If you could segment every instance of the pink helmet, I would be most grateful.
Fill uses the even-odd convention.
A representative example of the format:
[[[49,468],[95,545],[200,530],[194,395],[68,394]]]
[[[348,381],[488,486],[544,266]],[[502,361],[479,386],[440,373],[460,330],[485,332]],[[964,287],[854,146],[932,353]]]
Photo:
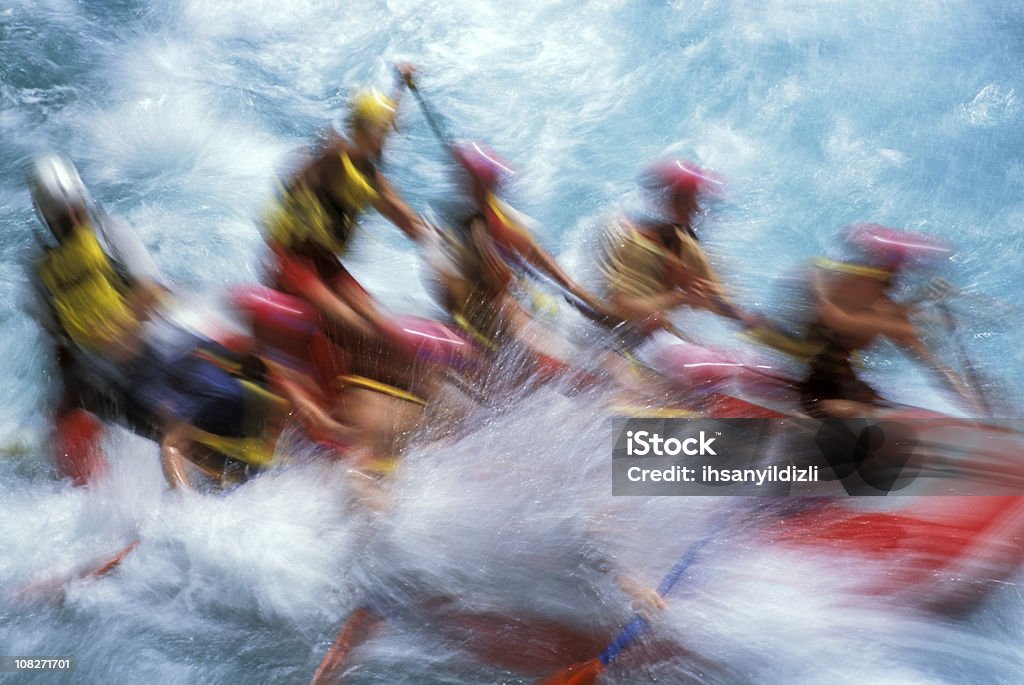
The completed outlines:
[[[721,193],[724,183],[722,179],[712,172],[705,170],[693,163],[685,160],[666,160],[652,163],[645,174],[649,185],[653,189],[674,194],[682,192],[693,194],[706,194],[717,195]]]
[[[865,253],[869,258],[889,268],[897,268],[908,262],[928,262],[951,255],[952,250],[948,245],[936,238],[927,235],[899,230],[876,224],[853,224],[844,231],[845,238],[851,245]]]
[[[515,173],[508,163],[487,146],[474,142],[453,145],[452,152],[455,159],[474,181],[489,190],[493,189],[502,184],[507,178]]]

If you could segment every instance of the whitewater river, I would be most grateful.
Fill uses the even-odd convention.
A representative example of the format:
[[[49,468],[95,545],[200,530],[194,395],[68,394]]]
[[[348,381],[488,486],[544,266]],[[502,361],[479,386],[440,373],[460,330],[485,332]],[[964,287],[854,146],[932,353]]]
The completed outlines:
[[[223,495],[171,495],[163,483],[154,445],[114,428],[105,442],[113,471],[107,483],[87,491],[56,480],[44,454],[56,380],[48,343],[30,312],[25,266],[35,252],[37,224],[23,179],[32,155],[58,149],[74,158],[97,199],[136,228],[173,287],[184,292],[214,292],[258,278],[263,246],[257,222],[291,156],[328,125],[342,126],[348,98],[361,83],[391,88],[391,64],[400,59],[416,63],[423,93],[458,137],[484,139],[518,169],[508,198],[537,221],[539,237],[574,273],[586,278],[602,220],[618,208],[644,209],[636,178],[646,159],[688,157],[726,177],[729,189],[700,226],[710,254],[741,305],[778,311],[776,280],[830,249],[844,224],[869,221],[941,235],[958,248],[943,276],[974,295],[957,300],[958,333],[932,331],[931,339],[952,364],[961,341],[1003,416],[1019,416],[1024,360],[1017,336],[1024,326],[1019,294],[1024,285],[1023,9],[999,1],[700,2],[250,1],[8,0],[0,4],[0,624],[0,655],[72,656],[75,673],[0,673],[0,683],[307,683],[349,612],[369,603],[389,622],[342,666],[343,683],[528,683],[558,667],[550,625],[605,641],[631,616],[630,602],[611,578],[618,569],[652,586],[702,532],[714,510],[736,504],[706,499],[611,497],[606,398],[600,391],[573,397],[542,389],[501,412],[483,412],[463,438],[414,447],[396,481],[396,510],[377,518],[356,510],[345,474],[316,462],[285,468]],[[843,591],[863,569],[848,558],[793,558],[761,546],[747,516],[723,527],[686,576],[638,656],[610,668],[606,683],[1024,683],[1024,597],[1013,579],[965,617],[938,616]],[[392,311],[440,317],[420,277],[417,249],[381,217],[369,217],[351,258],[354,272]],[[441,216],[453,192],[452,165],[408,95],[386,153],[386,171],[414,208]],[[884,347],[868,355],[869,378],[895,400],[943,409],[951,406],[896,350]],[[13,599],[18,588],[86,566],[137,539],[140,546],[109,577],[70,583],[62,605]],[[723,324],[703,319],[710,337],[740,346]],[[564,325],[586,332],[586,323],[563,311]]]

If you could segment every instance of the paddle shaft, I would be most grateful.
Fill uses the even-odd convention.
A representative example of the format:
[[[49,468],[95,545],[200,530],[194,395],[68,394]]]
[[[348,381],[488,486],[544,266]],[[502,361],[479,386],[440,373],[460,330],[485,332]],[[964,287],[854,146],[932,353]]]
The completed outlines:
[[[604,324],[607,318],[585,302],[577,295],[546,273],[542,271],[521,256],[508,250],[503,249],[499,245],[499,250],[509,261],[513,261],[527,273],[537,279],[551,284],[558,289],[563,298],[584,316],[596,323]]]
[[[415,83],[410,83],[409,88],[419,105],[432,132],[440,144],[450,153],[453,149],[452,137],[433,109],[425,99]],[[563,286],[552,279],[546,278],[557,286],[561,291],[564,298],[586,317],[598,323],[603,323],[606,317],[597,312],[593,308]],[[522,259],[516,260],[535,276],[546,276],[534,267],[528,264]]]
[[[980,379],[973,364],[968,356],[960,334],[955,318],[947,305],[940,301],[936,305],[956,345],[963,370],[976,395],[976,399],[980,404],[982,409],[989,417],[993,416],[992,409],[983,392]]]
[[[433,110],[423,97],[415,83],[409,83],[409,88],[417,102],[418,102],[430,129],[441,145],[449,151],[452,149],[452,139],[450,134],[445,128]]]
[[[340,668],[350,651],[368,638],[373,629],[384,620],[365,607],[359,607],[349,615],[339,632],[334,642],[321,661],[309,685],[325,685],[331,681],[334,673]]]
[[[674,587],[683,575],[696,561],[700,553],[712,540],[718,533],[732,512],[731,508],[718,513],[714,518],[701,538],[692,544],[665,576],[657,588],[657,593],[662,596],[666,596]],[[645,633],[650,627],[649,622],[638,613],[615,638],[598,658],[601,663],[607,666],[638,637]]]

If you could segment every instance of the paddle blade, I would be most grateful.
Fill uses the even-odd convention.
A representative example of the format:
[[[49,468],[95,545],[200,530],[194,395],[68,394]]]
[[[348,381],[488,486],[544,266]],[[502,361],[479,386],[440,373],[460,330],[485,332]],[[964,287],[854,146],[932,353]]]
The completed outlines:
[[[334,643],[324,657],[311,681],[311,685],[327,685],[332,679],[335,672],[343,663],[350,650],[365,641],[382,620],[366,608],[357,608],[348,618],[339,633]]]
[[[79,571],[70,573],[64,573],[33,582],[16,592],[14,596],[17,601],[25,602],[59,604],[64,598],[67,584],[75,579],[88,580],[103,577],[118,567],[125,557],[129,554],[139,545],[141,541],[136,541],[119,550],[116,554],[89,565]]]
[[[100,444],[104,429],[102,424],[97,417],[83,409],[75,409],[57,418],[52,451],[52,456],[60,476],[72,478],[75,485],[80,486],[95,482],[107,472],[107,465]]]
[[[589,661],[572,665],[540,682],[538,685],[593,685],[606,667],[597,657]]]
[[[112,557],[106,560],[96,567],[80,572],[79,577],[84,579],[89,578],[98,578],[107,574],[118,566],[124,558],[134,550],[140,543],[140,541],[135,541],[123,548]]]

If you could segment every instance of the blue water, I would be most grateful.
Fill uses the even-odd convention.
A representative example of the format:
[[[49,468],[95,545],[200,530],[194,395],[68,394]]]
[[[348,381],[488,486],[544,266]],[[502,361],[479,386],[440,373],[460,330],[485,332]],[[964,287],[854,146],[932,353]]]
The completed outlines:
[[[347,98],[361,83],[390,87],[390,63],[403,58],[418,64],[423,93],[459,137],[484,139],[518,168],[509,200],[538,221],[540,238],[576,273],[584,276],[602,220],[617,208],[644,209],[636,179],[646,159],[669,155],[690,158],[728,178],[728,196],[711,207],[699,230],[739,303],[761,309],[778,305],[772,285],[812,256],[830,251],[840,227],[855,221],[876,222],[940,235],[959,248],[942,275],[972,294],[955,301],[960,324],[954,337],[932,324],[928,335],[950,362],[962,342],[1002,414],[1019,417],[1024,358],[1015,335],[1024,325],[1018,294],[1024,285],[1024,165],[1021,161],[1023,9],[1003,2],[560,2],[532,3],[316,1],[118,2],[12,0],[0,7],[0,443],[0,583],[7,588],[77,565],[141,536],[145,543],[114,577],[73,585],[62,608],[1,604],[0,654],[71,654],[81,661],[74,682],[303,682],[309,679],[339,622],[366,594],[401,570],[440,593],[464,594],[478,605],[618,625],[629,605],[606,578],[579,578],[590,607],[569,606],[575,557],[539,553],[575,545],[590,521],[611,515],[606,553],[653,585],[687,541],[700,535],[682,525],[705,513],[690,502],[614,503],[607,495],[601,404],[542,393],[463,440],[416,451],[399,483],[400,511],[386,524],[345,513],[346,488],[337,475],[314,466],[285,471],[220,498],[174,497],[163,491],[152,445],[115,432],[109,441],[114,478],[96,493],[52,481],[42,454],[54,378],[46,342],[28,311],[23,266],[33,253],[35,222],[22,177],[30,156],[53,148],[72,155],[98,200],[135,226],[175,288],[210,292],[257,277],[261,241],[256,221],[274,189],[275,174],[324,127],[343,123]],[[671,607],[660,629],[706,657],[698,666],[679,658],[638,673],[611,672],[606,682],[988,683],[1024,681],[1021,590],[1010,585],[969,620],[955,620],[831,602],[828,578],[798,572],[767,554],[746,559],[725,551],[704,563],[697,589]],[[480,665],[449,642],[408,620],[360,652],[350,682],[529,682],[527,675]],[[353,257],[355,273],[394,311],[438,314],[421,283],[415,247],[380,218],[369,218]],[[414,208],[440,211],[454,190],[448,160],[409,96],[386,154],[387,172]],[[872,380],[895,399],[938,408],[951,404],[890,347],[868,354]],[[18,682],[62,682],[43,675]]]

